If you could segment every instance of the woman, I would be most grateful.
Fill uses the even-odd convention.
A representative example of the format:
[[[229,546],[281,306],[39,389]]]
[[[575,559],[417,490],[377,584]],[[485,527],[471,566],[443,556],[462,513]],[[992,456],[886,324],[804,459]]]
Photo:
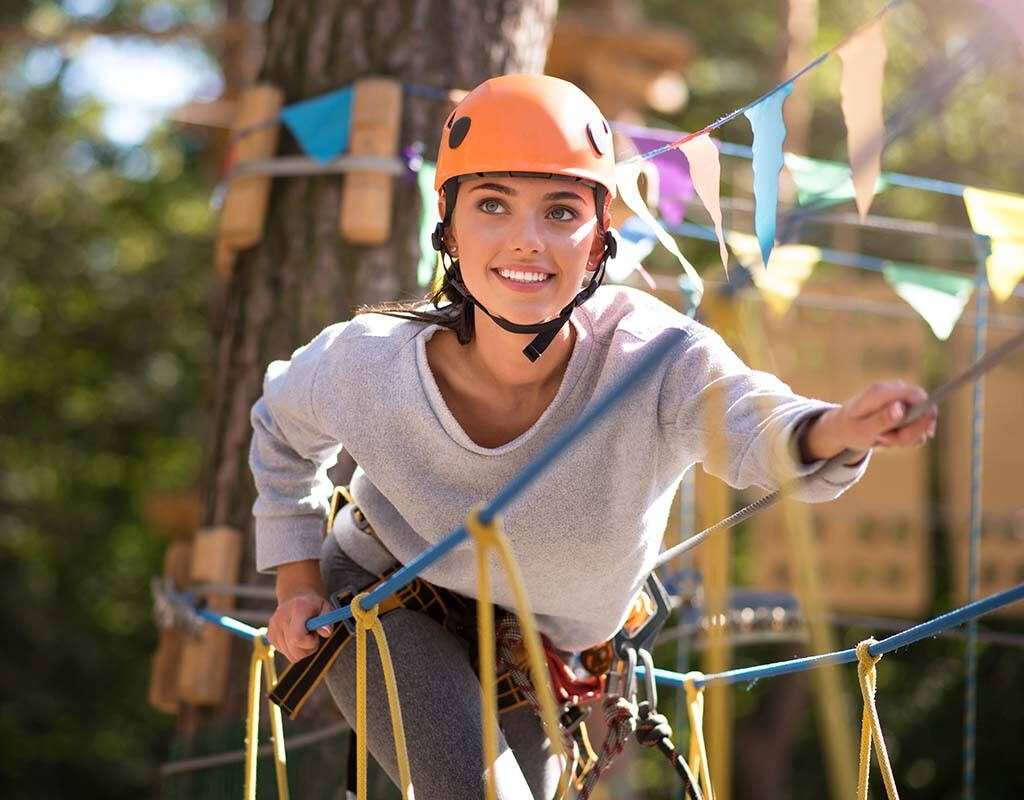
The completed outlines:
[[[305,620],[330,610],[325,593],[360,590],[397,563],[406,563],[460,525],[472,505],[493,496],[661,336],[685,332],[672,353],[628,398],[572,446],[504,516],[506,534],[520,563],[541,631],[562,651],[579,651],[610,639],[622,624],[658,553],[673,495],[685,470],[697,462],[735,487],[773,487],[803,476],[798,498],[813,502],[834,499],[863,475],[872,446],[918,446],[934,433],[935,413],[887,433],[925,392],[897,381],[873,386],[841,406],[799,397],[773,376],[749,370],[715,333],[638,290],[600,285],[613,246],[608,208],[616,189],[609,127],[594,104],[574,85],[545,76],[505,76],[485,82],[466,97],[445,122],[437,166],[440,215],[434,245],[452,260],[432,306],[389,306],[329,327],[287,361],[270,364],[262,397],[253,408],[252,468],[259,494],[255,507],[258,569],[277,572],[278,607],[269,623],[269,640],[293,663],[315,651],[317,638],[305,630]],[[481,796],[483,789],[478,685],[466,643],[427,615],[401,607],[382,616],[396,667],[417,799]],[[493,770],[501,797],[551,797],[560,773],[532,709],[522,706],[501,716],[502,754]],[[395,781],[397,773],[384,690],[377,670],[370,670],[368,747]],[[424,580],[471,599],[476,589],[472,545],[459,547],[423,574]],[[341,509],[326,540],[322,533],[331,487],[325,475],[343,445],[359,465],[350,487],[356,505]],[[354,724],[354,651],[348,647],[327,673],[327,683],[344,716]],[[510,590],[499,571],[493,593],[497,604],[512,608]],[[851,463],[823,470],[824,461],[849,449],[858,453]]]

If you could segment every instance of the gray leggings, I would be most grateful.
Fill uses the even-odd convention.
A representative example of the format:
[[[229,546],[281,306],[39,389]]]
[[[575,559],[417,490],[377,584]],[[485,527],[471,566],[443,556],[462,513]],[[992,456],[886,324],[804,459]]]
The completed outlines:
[[[467,800],[484,797],[482,741],[479,680],[471,667],[465,643],[420,612],[397,609],[381,617],[393,661],[403,717],[415,800]],[[493,774],[500,800],[547,800],[555,794],[561,769],[558,757],[550,754],[541,723],[531,708],[524,706],[502,715],[499,736],[499,755]],[[397,785],[399,778],[386,694],[374,637],[369,635],[367,651],[367,742],[370,753]],[[342,552],[333,535],[326,536],[321,556],[321,571],[328,594],[339,590],[357,593],[376,579]],[[356,648],[353,642],[343,651],[325,677],[328,688],[345,719],[355,728],[356,686]]]

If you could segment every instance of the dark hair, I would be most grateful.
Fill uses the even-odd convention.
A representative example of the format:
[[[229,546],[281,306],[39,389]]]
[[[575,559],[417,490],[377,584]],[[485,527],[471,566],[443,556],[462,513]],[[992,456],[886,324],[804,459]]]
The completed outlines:
[[[445,273],[441,286],[435,291],[429,292],[423,300],[411,302],[396,302],[361,306],[355,311],[356,315],[371,313],[377,313],[404,319],[410,319],[429,324],[436,324],[453,331],[462,345],[467,345],[472,341],[474,334],[474,312],[473,305],[454,285],[453,280],[462,281],[459,264],[456,259]],[[417,310],[425,302],[432,304],[436,310]],[[445,305],[441,306],[444,300],[450,301]]]

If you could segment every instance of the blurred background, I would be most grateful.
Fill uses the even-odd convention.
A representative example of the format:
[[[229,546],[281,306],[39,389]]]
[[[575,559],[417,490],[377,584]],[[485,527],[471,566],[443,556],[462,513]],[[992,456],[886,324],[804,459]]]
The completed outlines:
[[[661,0],[314,3],[297,0],[0,0],[0,626],[4,630],[0,683],[0,780],[9,798],[230,797],[241,793],[247,646],[226,634],[197,640],[155,625],[150,584],[154,575],[243,587],[211,597],[211,605],[258,626],[273,608],[267,580],[252,569],[247,417],[265,368],[361,304],[421,296],[433,264],[419,265],[424,224],[417,175],[432,158],[453,94],[496,74],[540,70],[578,82],[614,123],[619,158],[653,149],[746,105],[841,41],[882,8],[877,0],[773,0],[692,4]],[[1021,297],[981,306],[973,296],[948,340],[942,341],[869,265],[900,261],[975,277],[980,257],[957,184],[1024,194],[1024,23],[1014,2],[905,0],[885,16],[886,172],[928,178],[947,191],[892,184],[861,223],[850,197],[807,203],[795,169],[781,173],[780,240],[829,250],[793,300],[772,312],[735,246],[728,276],[693,188],[673,198],[662,175],[658,215],[709,286],[698,316],[721,331],[748,362],[780,374],[799,391],[839,402],[872,380],[896,377],[934,387],[970,363],[980,314],[991,346],[1024,326]],[[966,602],[970,497],[972,393],[964,389],[943,409],[936,441],[915,453],[880,454],[863,483],[833,505],[768,514],[665,573],[680,608],[655,655],[663,668],[712,671],[847,647],[873,633],[878,638]],[[844,768],[853,774],[860,699],[852,666],[720,690],[710,697],[709,748],[722,798],[839,797]],[[926,641],[884,659],[879,666],[879,706],[900,789],[906,798],[961,798],[966,651],[962,633]],[[391,158],[381,243],[338,233],[348,177],[325,170],[291,128],[275,125],[276,109],[346,87],[370,74],[403,81],[397,146],[364,153]],[[1019,428],[1024,361],[1019,355],[990,374],[985,402],[982,543],[978,593],[986,594],[1024,581],[1023,437]],[[1024,718],[1024,613],[1019,605],[982,621],[977,653],[977,797],[1024,796],[1019,741]],[[799,79],[785,107],[787,153],[838,163],[848,158],[836,57]],[[346,731],[326,697],[318,696],[288,730],[293,797],[344,797]],[[604,798],[678,797],[676,779],[658,755],[632,747],[603,780]],[[666,543],[754,498],[691,475],[679,495]],[[227,232],[228,174],[247,158],[300,158],[312,174],[248,178],[248,229]],[[679,262],[639,234],[645,269],[615,276],[686,310]],[[722,204],[727,230],[753,231],[751,161],[722,149]],[[241,552],[217,575],[191,560],[196,531],[236,531]],[[740,151],[751,144],[751,128],[742,118],[714,134]],[[660,701],[685,741],[679,701],[667,688]],[[261,763],[260,795],[274,793],[273,771]],[[256,84],[276,87],[276,100],[252,101]],[[378,773],[376,796],[390,796]]]

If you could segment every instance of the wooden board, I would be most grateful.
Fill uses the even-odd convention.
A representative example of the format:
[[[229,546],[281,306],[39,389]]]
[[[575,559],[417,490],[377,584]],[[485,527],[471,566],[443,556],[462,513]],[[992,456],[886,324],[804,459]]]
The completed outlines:
[[[196,705],[215,705],[222,702],[227,686],[230,650],[232,634],[216,625],[205,625],[199,636],[189,638],[182,653],[179,686],[181,700]],[[192,552],[190,578],[193,583],[235,584],[238,580],[244,535],[239,531],[225,526],[200,530],[196,535]],[[234,597],[230,595],[210,594],[208,598],[208,608],[229,613],[234,607]]]

